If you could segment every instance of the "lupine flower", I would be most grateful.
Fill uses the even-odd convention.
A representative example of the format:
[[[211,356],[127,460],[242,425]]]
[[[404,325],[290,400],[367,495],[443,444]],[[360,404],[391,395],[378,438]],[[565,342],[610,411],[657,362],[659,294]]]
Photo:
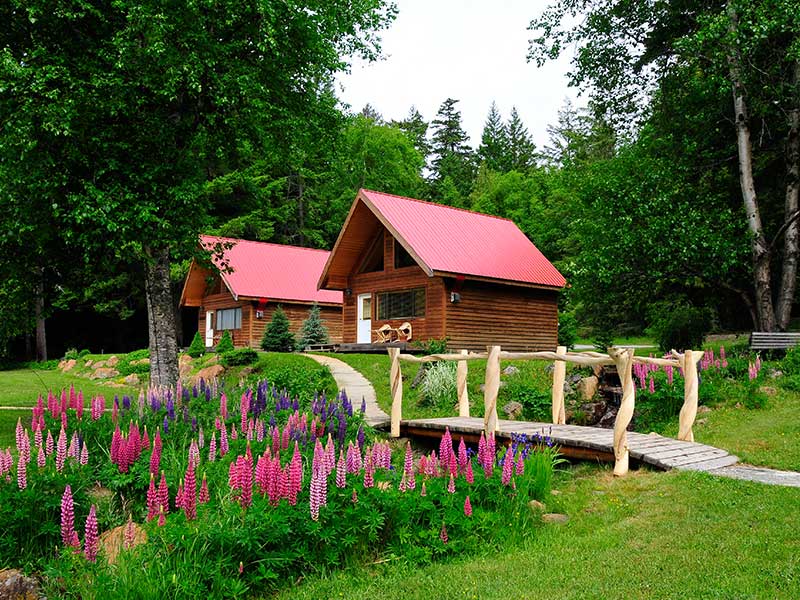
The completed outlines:
[[[351,502],[354,504],[357,504],[358,502],[358,497],[355,489],[353,489],[351,498]]]
[[[467,461],[468,461],[467,451],[463,436],[462,436],[459,443],[458,452],[458,464],[459,472],[463,474],[466,470]]]
[[[424,481],[423,481],[420,492],[420,496],[424,497],[427,496],[426,485]]]
[[[472,466],[472,462],[468,460],[465,476],[466,480],[469,484],[473,484],[474,482],[474,476]]]
[[[198,504],[205,504],[210,501],[210,497],[205,473],[204,472],[198,499]]]
[[[37,466],[42,469],[46,464],[46,456],[42,445],[38,445],[37,462]]]
[[[74,528],[74,507],[72,494],[70,485],[68,483],[62,496],[61,507],[61,531],[62,541],[65,547],[79,547],[79,543],[77,534]]]
[[[453,475],[451,473],[449,480],[448,486],[447,487],[447,491],[451,494],[455,493],[455,484]]]
[[[84,439],[80,453],[79,464],[83,466],[87,465],[89,457],[88,450],[88,445]]]
[[[514,457],[511,448],[508,448],[506,452],[505,456],[503,460],[502,477],[502,485],[509,485],[513,474],[514,466]]]
[[[186,472],[182,500],[184,512],[187,520],[194,520],[196,517],[197,493],[196,480],[194,466],[193,462],[190,459]]]
[[[440,532],[439,536],[441,541],[446,544],[447,542],[448,544],[448,536],[445,524],[443,522]]]
[[[63,468],[66,458],[67,453],[66,440],[66,434],[63,425],[58,438],[56,453],[56,468],[59,473],[63,470]]]
[[[464,512],[465,516],[470,517],[471,517],[473,512],[471,503],[469,495],[467,495],[465,500],[464,507]]]
[[[150,460],[150,472],[153,476],[158,473],[160,469],[160,464],[162,449],[162,442],[159,430],[157,428],[153,443],[153,447]]]
[[[164,526],[166,521],[165,516],[165,509],[163,505],[159,507],[159,516],[157,524],[160,528]]]
[[[27,464],[23,456],[19,456],[17,466],[17,481],[19,489],[23,490],[27,488]]]
[[[237,458],[239,483],[241,487],[240,505],[244,508],[248,508],[252,503],[253,473],[251,464],[245,457],[241,456]]]
[[[318,520],[320,507],[327,504],[327,478],[325,475],[324,466],[318,465],[313,469],[310,487],[310,512],[312,520]]]
[[[161,477],[157,493],[157,497],[159,506],[161,511],[167,513],[169,512],[169,493],[167,484],[163,470],[161,473]]]
[[[336,486],[341,489],[346,486],[346,464],[345,453],[341,452],[337,463],[336,474]]]
[[[91,505],[90,510],[85,525],[84,550],[84,556],[86,560],[92,563],[96,561],[99,548],[98,531],[98,525],[95,505]]]
[[[54,440],[52,434],[50,430],[48,430],[45,445],[46,455],[49,456],[53,454],[55,445]]]
[[[651,375],[649,378],[649,391],[650,395],[655,393],[655,384],[654,379]]]
[[[216,458],[217,448],[216,432],[214,431],[211,438],[209,445],[208,456],[208,462],[215,462]]]
[[[289,488],[288,491],[290,505],[295,505],[297,501],[297,496],[302,484],[302,459],[297,442],[295,442],[294,452],[289,466],[288,483]]]
[[[148,522],[155,518],[158,511],[158,500],[157,493],[154,481],[154,476],[151,472],[149,485],[146,497],[146,504],[148,512],[146,519]]]
[[[135,543],[135,539],[136,531],[132,520],[132,516],[129,514],[129,518],[123,532],[123,547],[125,550],[129,550],[133,548]]]
[[[523,453],[520,453],[517,458],[515,472],[516,476],[522,476],[524,473],[524,462]]]
[[[366,466],[364,470],[364,480],[363,484],[365,488],[369,488],[374,487],[374,470],[372,462],[372,458],[370,457],[367,462]]]
[[[220,429],[220,456],[223,457],[226,455],[229,449],[228,440],[227,430],[225,424],[223,423]]]
[[[404,462],[404,474],[407,489],[413,490],[416,486],[413,465],[413,457],[410,442],[407,446]]]

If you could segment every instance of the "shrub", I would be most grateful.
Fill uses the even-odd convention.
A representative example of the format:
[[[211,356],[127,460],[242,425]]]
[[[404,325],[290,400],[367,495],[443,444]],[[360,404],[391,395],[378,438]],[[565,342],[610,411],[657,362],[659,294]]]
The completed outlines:
[[[205,353],[206,349],[204,342],[199,331],[195,333],[195,334],[189,347],[186,352],[190,357],[194,358],[198,358]]]
[[[710,315],[708,309],[692,306],[685,302],[672,303],[668,302],[660,302],[653,306],[650,320],[651,324],[647,332],[654,337],[662,351],[667,352],[673,349],[681,351],[688,349],[696,349],[700,348],[706,335],[710,329],[711,323]]]
[[[288,318],[280,305],[273,313],[271,321],[266,328],[262,339],[261,346],[265,351],[286,352],[292,352],[295,347],[295,339],[289,328],[290,324]]]
[[[783,377],[779,380],[779,385],[784,389],[795,392],[800,392],[800,375],[791,375],[793,376]]]
[[[417,341],[413,342],[413,346],[422,350],[426,355],[446,353],[447,352],[448,338],[437,339],[433,338],[423,341]],[[423,367],[426,364],[431,364],[429,363],[423,363]]]
[[[249,365],[256,363],[258,360],[258,354],[253,348],[240,348],[222,354],[221,359],[222,364],[227,367]]]
[[[330,340],[328,331],[322,321],[319,305],[315,302],[310,309],[308,318],[303,321],[301,332],[301,337],[299,347],[303,349],[310,345],[317,344],[327,344]]]
[[[75,348],[68,348],[63,357],[63,360],[76,360],[79,358],[79,354],[77,349]]]
[[[784,374],[789,376],[800,375],[800,346],[795,346],[792,348],[788,349],[785,356],[780,364],[782,370]]]
[[[32,370],[57,370],[59,361],[57,358],[52,360],[44,361],[32,361],[25,363],[25,367]]]
[[[507,379],[498,396],[498,406],[514,401],[519,402],[523,407],[523,418],[534,421],[549,421],[552,416],[552,394],[550,390],[544,391],[534,386],[533,382],[529,381],[517,374]]]
[[[253,381],[260,379],[266,380],[278,390],[286,389],[287,393],[292,397],[299,397],[303,402],[311,399],[317,394],[325,393],[329,397],[336,394],[337,386],[328,367],[317,363],[306,357],[288,354],[272,354],[262,355],[254,370]],[[361,398],[353,398],[354,403],[360,403]]]
[[[420,388],[421,402],[436,407],[446,407],[454,405],[457,400],[456,376],[457,366],[455,362],[440,361],[433,364],[428,368]]]
[[[593,336],[592,343],[595,349],[601,352],[606,352],[608,348],[613,345],[613,339],[614,335],[612,331],[605,327],[597,328],[593,331]]]
[[[577,336],[577,321],[573,315],[568,313],[564,313],[559,316],[558,325],[558,345],[565,346],[569,349],[574,347]]]
[[[230,332],[230,331],[225,330],[219,342],[216,347],[215,351],[219,354],[223,354],[230,351],[234,350],[234,346]]]
[[[120,358],[116,368],[121,376],[126,376],[131,374],[144,375],[148,375],[150,370],[149,363],[145,362],[137,363],[145,359],[149,359],[150,354],[148,349],[143,349],[128,353]]]

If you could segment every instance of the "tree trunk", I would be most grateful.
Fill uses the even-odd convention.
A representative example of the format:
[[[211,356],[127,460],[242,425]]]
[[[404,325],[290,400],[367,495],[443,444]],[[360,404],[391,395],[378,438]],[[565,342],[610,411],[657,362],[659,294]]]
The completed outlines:
[[[729,53],[729,65],[734,105],[740,177],[740,183],[749,230],[751,234],[755,303],[758,319],[757,328],[762,331],[773,331],[775,327],[775,316],[772,298],[770,265],[771,253],[764,234],[753,176],[753,162],[748,113],[744,87],[741,75],[741,58],[736,43],[738,28],[738,16],[732,2],[728,2],[729,26],[733,43]]]
[[[148,315],[150,362],[150,385],[155,386],[176,386],[178,375],[177,344],[175,321],[170,275],[170,256],[168,247],[148,247],[146,251],[149,259],[145,266],[145,287]]]
[[[800,257],[800,219],[796,218],[798,207],[798,197],[800,193],[800,91],[800,62],[795,62],[793,76],[794,106],[788,113],[789,130],[786,145],[786,166],[787,172],[785,206],[785,218],[787,222],[794,217],[784,232],[784,243],[781,285],[778,295],[776,313],[777,327],[784,331],[788,328],[797,284],[798,261]]]
[[[44,292],[43,269],[39,269],[38,278],[36,286],[34,304],[35,318],[36,358],[37,361],[47,361],[47,347],[45,323],[44,312]]]

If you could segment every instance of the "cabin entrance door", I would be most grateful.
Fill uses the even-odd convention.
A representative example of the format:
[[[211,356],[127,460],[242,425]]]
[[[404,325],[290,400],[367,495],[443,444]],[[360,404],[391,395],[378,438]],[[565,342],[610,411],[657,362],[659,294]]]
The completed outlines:
[[[357,298],[357,343],[371,343],[371,315],[372,295],[368,293],[366,294],[359,294]]]
[[[213,336],[214,332],[213,325],[213,321],[215,314],[213,311],[206,311],[205,320],[205,346],[210,349],[213,345]]]

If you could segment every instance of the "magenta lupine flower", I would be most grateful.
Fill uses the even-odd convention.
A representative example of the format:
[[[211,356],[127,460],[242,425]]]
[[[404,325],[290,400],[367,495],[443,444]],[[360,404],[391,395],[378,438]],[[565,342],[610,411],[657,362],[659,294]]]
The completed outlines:
[[[220,456],[223,457],[227,454],[229,450],[228,441],[228,437],[226,428],[223,422],[221,429],[220,430]]]
[[[19,456],[17,466],[17,481],[19,489],[23,490],[27,488],[27,464],[23,456]]]
[[[468,460],[466,447],[463,436],[460,439],[458,450],[458,465],[459,473],[463,474],[466,470],[466,465]]]
[[[655,391],[655,386],[654,379],[651,375],[649,378],[649,393],[654,395]]]
[[[142,451],[150,449],[150,441],[146,425],[145,424],[143,434],[141,440],[140,448]]]
[[[160,510],[165,513],[169,513],[169,493],[167,483],[165,477],[164,472],[162,471],[157,493],[157,499]]]
[[[157,429],[153,442],[153,447],[150,460],[150,472],[153,476],[158,473],[160,469],[160,463],[162,451],[162,442],[159,429]]]
[[[264,450],[266,452],[259,457],[256,463],[255,474],[255,482],[259,493],[263,496],[267,493],[268,485],[268,481],[269,459],[267,454],[268,450]]]
[[[523,458],[522,453],[519,453],[517,457],[515,472],[516,476],[522,476],[524,473],[524,462]]]
[[[179,482],[178,488],[175,500],[175,506],[176,510],[183,508],[183,498],[184,494],[183,487],[183,481],[182,478]]]
[[[234,440],[238,439],[238,432],[234,422],[231,424],[231,428],[230,439]]]
[[[88,445],[85,439],[82,445],[79,460],[79,464],[85,467],[88,463],[89,458],[88,449]]]
[[[206,476],[204,472],[202,480],[200,491],[198,497],[198,504],[205,504],[209,502],[210,498],[207,482]]]
[[[290,441],[290,435],[291,431],[288,425],[282,430],[281,445],[281,449],[288,449]]]
[[[301,488],[302,484],[302,457],[299,451],[298,444],[296,441],[294,451],[289,467],[289,486],[288,493],[290,505],[296,505],[297,499],[297,495]]]
[[[447,542],[448,544],[448,536],[446,528],[444,523],[443,522],[440,532],[439,536],[441,541],[446,544]]]
[[[453,452],[452,437],[448,427],[445,432],[440,441],[439,454],[439,458],[444,467],[449,467],[449,455]]]
[[[52,455],[54,451],[55,443],[52,434],[50,430],[48,430],[46,439],[45,446],[46,455],[48,456]]]
[[[148,522],[155,518],[158,511],[158,502],[157,493],[154,481],[154,476],[151,472],[149,485],[146,497],[146,504],[148,512],[146,518]]]
[[[466,517],[471,517],[473,512],[471,503],[469,495],[467,495],[465,500],[464,507],[464,513]]]
[[[240,505],[244,508],[248,508],[252,503],[253,477],[253,472],[251,464],[245,457],[241,456],[236,460],[239,464],[238,472],[238,476],[241,487]]]
[[[184,487],[182,501],[183,499],[183,508],[187,520],[194,520],[196,517],[197,495],[197,490],[194,464],[190,461],[186,471]]]
[[[469,484],[473,484],[474,482],[474,475],[471,461],[468,461],[465,476],[466,480]]]
[[[38,446],[37,459],[37,466],[42,469],[46,464],[46,456],[43,448],[41,444]]]
[[[513,473],[514,467],[514,457],[511,448],[509,447],[506,452],[505,456],[503,460],[502,477],[502,484],[506,486],[510,484]]]
[[[426,485],[424,481],[423,482],[421,486],[420,495],[420,496],[424,497],[427,496]]]
[[[159,516],[157,524],[160,528],[164,526],[166,521],[165,516],[165,510],[163,506],[159,506]]]
[[[364,470],[364,479],[363,484],[365,488],[370,488],[374,487],[374,470],[373,465],[371,457],[367,462],[366,466]]]
[[[411,490],[415,489],[416,487],[415,477],[413,465],[413,457],[410,443],[408,443],[406,449],[404,464],[404,475],[406,482],[406,487]]]
[[[129,514],[129,519],[123,531],[123,547],[125,550],[129,550],[133,548],[135,541],[135,535],[136,531],[132,520],[132,516]]]
[[[79,421],[81,422],[84,409],[84,402],[83,393],[79,392],[77,396],[76,405],[76,414]]]
[[[120,451],[121,437],[121,433],[118,425],[117,425],[112,435],[112,440],[110,446],[110,458],[113,464],[118,464]]]
[[[216,432],[214,431],[211,438],[209,445],[208,454],[208,462],[215,462],[217,450]]]
[[[65,547],[78,547],[78,541],[77,534],[74,528],[74,507],[72,494],[70,485],[68,483],[62,496],[61,507],[61,531],[62,541]]]
[[[674,370],[672,365],[666,365],[665,368],[667,379],[669,385],[672,385],[674,376]]]
[[[336,474],[336,486],[341,489],[346,486],[346,464],[345,453],[341,452],[337,463]]]
[[[487,450],[486,440],[483,431],[479,440],[478,449],[478,462],[482,467],[485,462],[486,449]]]
[[[281,441],[279,428],[276,426],[272,428],[271,436],[272,440],[271,445],[272,453],[276,455],[279,453]]]
[[[326,476],[330,475],[334,470],[336,466],[335,449],[332,439],[331,434],[328,434],[328,437],[325,449],[325,458],[324,465],[325,463]]]
[[[451,494],[455,493],[455,486],[454,477],[451,473],[449,480],[448,486],[447,487],[447,491]]]
[[[77,405],[77,398],[75,389],[73,384],[71,384],[69,390],[69,402],[68,407],[71,409],[75,409]]]
[[[58,441],[56,447],[56,468],[58,473],[62,472],[66,458],[67,453],[66,440],[66,434],[64,428],[62,427],[58,437]]]
[[[227,420],[228,414],[227,402],[227,398],[224,392],[220,395],[220,413],[222,416],[222,421]]]
[[[92,563],[96,561],[99,548],[98,529],[98,525],[95,505],[91,505],[90,510],[85,525],[84,550],[84,556],[86,560]]]

